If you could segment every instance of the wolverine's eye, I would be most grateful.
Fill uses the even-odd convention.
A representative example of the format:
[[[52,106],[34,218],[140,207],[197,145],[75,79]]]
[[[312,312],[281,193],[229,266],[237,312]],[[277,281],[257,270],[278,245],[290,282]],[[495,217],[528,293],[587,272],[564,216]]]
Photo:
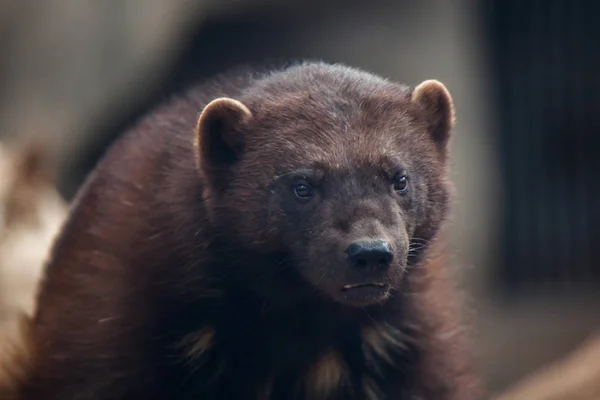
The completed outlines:
[[[304,184],[297,184],[294,188],[294,193],[298,198],[305,199],[309,199],[313,197],[313,190],[308,186]]]
[[[398,193],[405,193],[408,188],[408,180],[406,176],[407,175],[400,175],[394,180],[393,187],[394,191]]]

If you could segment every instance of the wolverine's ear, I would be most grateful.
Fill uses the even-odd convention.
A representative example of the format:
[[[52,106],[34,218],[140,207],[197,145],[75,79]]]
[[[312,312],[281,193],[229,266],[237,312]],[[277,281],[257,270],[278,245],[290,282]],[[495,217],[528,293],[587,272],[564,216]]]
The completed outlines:
[[[426,80],[417,86],[412,93],[412,101],[423,111],[428,124],[428,130],[436,142],[442,145],[446,145],[450,137],[452,129],[454,125],[454,107],[452,98],[446,87],[440,82],[436,80]]]
[[[220,169],[236,162],[243,152],[245,145],[244,128],[253,116],[250,111],[242,102],[229,98],[219,98],[212,101],[204,108],[198,120],[195,141],[195,150],[199,168],[205,173],[211,174],[211,172]]]

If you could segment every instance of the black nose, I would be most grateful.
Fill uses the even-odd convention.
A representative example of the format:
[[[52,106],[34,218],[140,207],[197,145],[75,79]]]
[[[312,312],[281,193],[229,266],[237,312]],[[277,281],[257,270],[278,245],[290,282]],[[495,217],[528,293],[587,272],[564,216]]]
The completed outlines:
[[[362,269],[371,269],[373,270],[389,268],[393,258],[389,243],[383,240],[364,240],[351,243],[346,250],[351,266]]]

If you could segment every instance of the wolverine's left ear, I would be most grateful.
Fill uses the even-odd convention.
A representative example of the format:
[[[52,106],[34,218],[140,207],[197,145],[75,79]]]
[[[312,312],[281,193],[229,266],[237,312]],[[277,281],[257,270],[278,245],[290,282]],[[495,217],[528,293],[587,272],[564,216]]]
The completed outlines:
[[[428,129],[434,140],[441,145],[445,146],[450,138],[452,129],[454,125],[454,107],[452,98],[446,87],[440,82],[436,80],[426,80],[417,86],[412,93],[412,100],[424,113],[428,125]]]

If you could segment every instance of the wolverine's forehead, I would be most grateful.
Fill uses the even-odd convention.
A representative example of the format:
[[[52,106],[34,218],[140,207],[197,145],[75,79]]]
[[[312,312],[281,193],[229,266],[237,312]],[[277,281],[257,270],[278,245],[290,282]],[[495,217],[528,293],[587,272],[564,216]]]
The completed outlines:
[[[249,140],[262,146],[271,144],[284,151],[298,151],[302,148],[306,148],[308,152],[315,150],[322,152],[326,150],[338,156],[353,151],[361,151],[371,153],[386,151],[405,136],[418,129],[417,122],[410,113],[410,106],[401,99],[327,99],[329,103],[295,99],[288,102],[283,100],[279,103],[255,113]]]
[[[332,175],[383,173],[393,174],[411,165],[411,161],[405,156],[403,151],[395,146],[382,147],[370,146],[355,146],[350,141],[333,146],[325,147],[316,145],[304,146],[289,145],[287,149],[281,150],[280,156],[267,155],[272,151],[264,150],[256,153],[255,157],[270,160],[270,165],[274,168],[272,171],[274,178],[288,174],[300,174],[305,173],[314,178],[319,178]]]
[[[329,131],[336,131],[336,136],[357,136],[370,129],[377,129],[382,131],[386,128],[395,129],[405,128],[410,122],[412,105],[404,96],[393,92],[365,92],[357,90],[352,91],[339,89],[326,91],[325,89],[313,90],[307,90],[298,92],[282,93],[272,98],[263,98],[259,104],[253,104],[249,102],[256,123],[276,134],[278,130],[291,133],[302,130],[306,133],[318,134]]]
[[[364,164],[382,165],[395,159],[412,148],[420,133],[418,127],[410,123],[409,118],[398,118],[393,115],[382,114],[379,119],[368,119],[374,116],[362,116],[358,113],[345,118],[336,116],[319,118],[309,120],[303,116],[291,118],[286,122],[278,121],[272,124],[258,122],[258,127],[248,142],[249,150],[269,157],[273,157],[285,163],[289,162],[297,163],[345,167],[349,165]]]

